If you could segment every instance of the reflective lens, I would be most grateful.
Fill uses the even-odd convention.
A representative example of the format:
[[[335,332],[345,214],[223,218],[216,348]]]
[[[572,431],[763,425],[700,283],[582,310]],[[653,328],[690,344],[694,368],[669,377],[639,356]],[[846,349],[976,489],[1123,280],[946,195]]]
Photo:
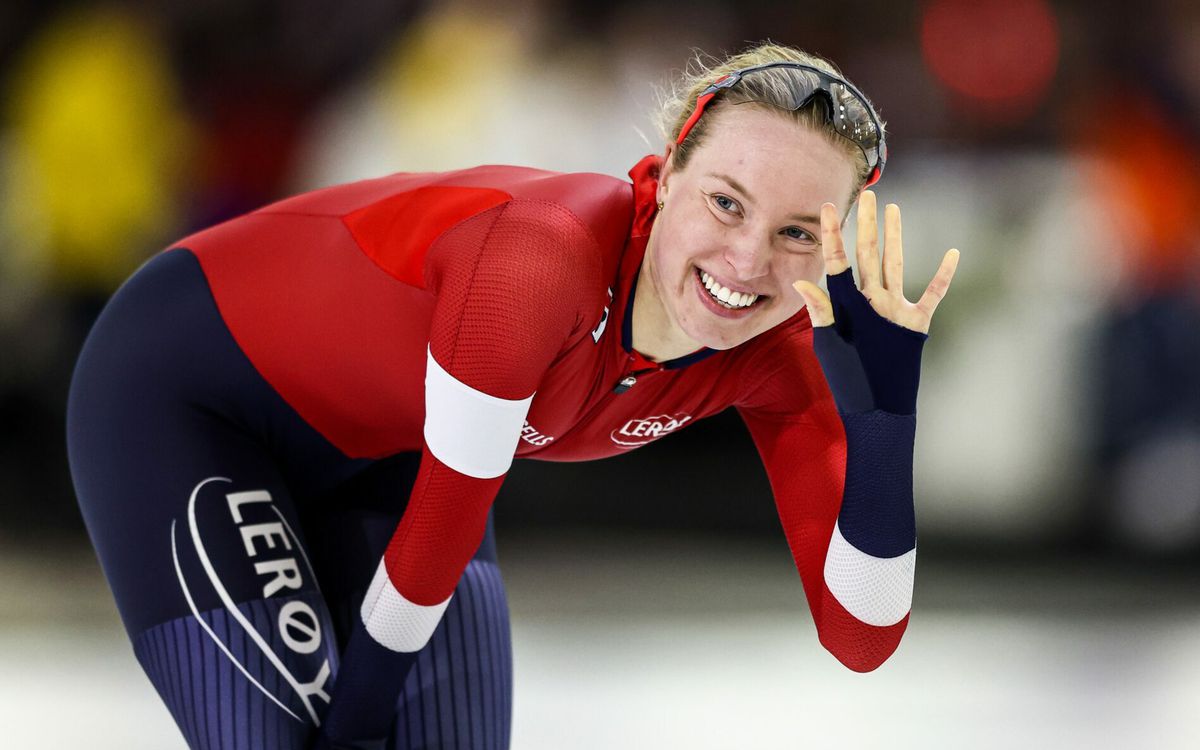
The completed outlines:
[[[698,97],[695,111],[681,130],[677,143],[682,143],[707,104],[720,90],[735,87],[750,100],[795,111],[815,100],[820,102],[827,118],[838,133],[855,143],[861,149],[872,172],[867,181],[868,186],[877,181],[882,172],[887,153],[880,121],[864,96],[850,84],[820,69],[799,63],[781,61],[735,71],[710,86]],[[780,75],[786,84],[780,87]]]
[[[880,130],[876,117],[863,97],[847,83],[816,69],[777,65],[742,70],[737,86],[745,95],[758,102],[774,104],[793,111],[803,108],[815,99],[822,102],[828,120],[840,134],[852,141],[862,149],[870,167],[875,167],[879,159]],[[777,85],[781,75],[789,84],[784,88]]]

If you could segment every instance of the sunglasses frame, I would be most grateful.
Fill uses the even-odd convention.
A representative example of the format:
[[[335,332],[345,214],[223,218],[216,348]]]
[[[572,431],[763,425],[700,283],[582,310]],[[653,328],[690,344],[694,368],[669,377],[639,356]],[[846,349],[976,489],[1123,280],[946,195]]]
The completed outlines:
[[[786,61],[778,61],[736,70],[723,76],[706,88],[698,95],[694,110],[682,127],[675,145],[682,144],[709,103],[721,90],[731,88],[740,82],[746,75],[763,70],[777,68],[792,68],[816,74],[819,82],[812,92],[801,101],[793,111],[803,108],[819,94],[823,94],[826,105],[826,117],[832,120],[836,113],[836,104],[833,89],[834,84],[842,86],[858,99],[868,114],[877,136],[876,144],[869,149],[857,140],[843,133],[834,126],[838,134],[854,143],[863,153],[871,170],[863,188],[873,186],[880,178],[887,160],[887,147],[883,128],[873,107],[864,95],[852,84],[822,69],[801,63]]]

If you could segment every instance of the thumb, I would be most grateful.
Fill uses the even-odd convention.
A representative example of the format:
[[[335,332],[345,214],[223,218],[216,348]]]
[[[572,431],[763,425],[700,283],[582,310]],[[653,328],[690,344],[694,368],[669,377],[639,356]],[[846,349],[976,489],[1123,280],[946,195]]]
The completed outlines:
[[[803,297],[811,320],[814,327],[824,327],[832,325],[834,321],[834,317],[832,305],[826,293],[810,281],[802,280],[793,283],[793,288]]]

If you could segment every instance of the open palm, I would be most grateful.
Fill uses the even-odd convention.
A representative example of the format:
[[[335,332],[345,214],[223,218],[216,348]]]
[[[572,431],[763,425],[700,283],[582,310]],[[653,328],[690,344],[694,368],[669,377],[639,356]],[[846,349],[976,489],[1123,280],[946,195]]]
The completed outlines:
[[[917,303],[909,302],[903,294],[903,249],[900,210],[896,204],[886,205],[883,255],[881,263],[878,236],[876,195],[871,191],[864,191],[859,200],[857,215],[857,255],[859,278],[859,289],[879,315],[894,323],[912,330],[927,334],[934,311],[948,290],[959,260],[959,251],[953,248],[945,254],[936,273]],[[836,207],[830,202],[821,206],[822,245],[827,275],[836,275],[849,268],[849,260],[845,253],[841,225]],[[796,281],[794,287],[804,297],[813,325],[819,327],[832,325],[834,321],[833,307],[825,292],[807,280]]]

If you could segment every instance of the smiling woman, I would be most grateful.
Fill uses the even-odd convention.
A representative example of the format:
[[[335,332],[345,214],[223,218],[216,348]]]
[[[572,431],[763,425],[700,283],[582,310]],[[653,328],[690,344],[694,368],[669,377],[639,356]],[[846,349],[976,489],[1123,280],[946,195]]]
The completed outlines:
[[[658,196],[664,206],[652,230],[641,275],[634,321],[634,346],[657,359],[671,359],[703,347],[726,350],[740,344],[796,315],[804,300],[791,286],[797,279],[817,280],[824,269],[820,240],[820,206],[826,202],[846,206],[855,184],[854,164],[846,153],[815,131],[765,107],[751,106],[713,110],[704,142],[693,151],[686,167],[676,168],[669,148],[659,181]]]
[[[879,179],[886,159],[883,124],[864,95],[842,78],[835,66],[822,58],[781,45],[764,44],[708,67],[699,60],[665,102],[658,120],[668,144],[659,181],[658,200],[661,214],[650,237],[635,316],[634,343],[638,350],[667,360],[703,346],[720,350],[736,346],[792,317],[804,303],[801,294],[791,287],[798,280],[816,281],[822,271],[819,209],[825,202],[840,207],[843,217],[861,188]]]
[[[839,228],[861,187],[879,178],[886,159],[881,123],[865,97],[828,65],[786,48],[766,44],[694,80],[662,156],[647,156],[630,170],[631,181],[495,165],[439,174],[397,174],[296,196],[185,238],[141,268],[109,302],[80,355],[70,394],[68,432],[72,474],[86,522],[139,660],[192,748],[505,748],[510,737],[512,676],[508,615],[490,521],[490,506],[515,456],[569,462],[618,455],[736,406],[757,443],[821,642],[848,668],[872,671],[895,651],[908,620],[916,556],[911,467],[920,354],[933,310],[949,285],[958,254],[950,252],[920,302],[903,299],[899,211],[888,207],[881,275],[873,193],[858,199],[860,291],[849,274]],[[830,296],[813,284],[825,270]]]

